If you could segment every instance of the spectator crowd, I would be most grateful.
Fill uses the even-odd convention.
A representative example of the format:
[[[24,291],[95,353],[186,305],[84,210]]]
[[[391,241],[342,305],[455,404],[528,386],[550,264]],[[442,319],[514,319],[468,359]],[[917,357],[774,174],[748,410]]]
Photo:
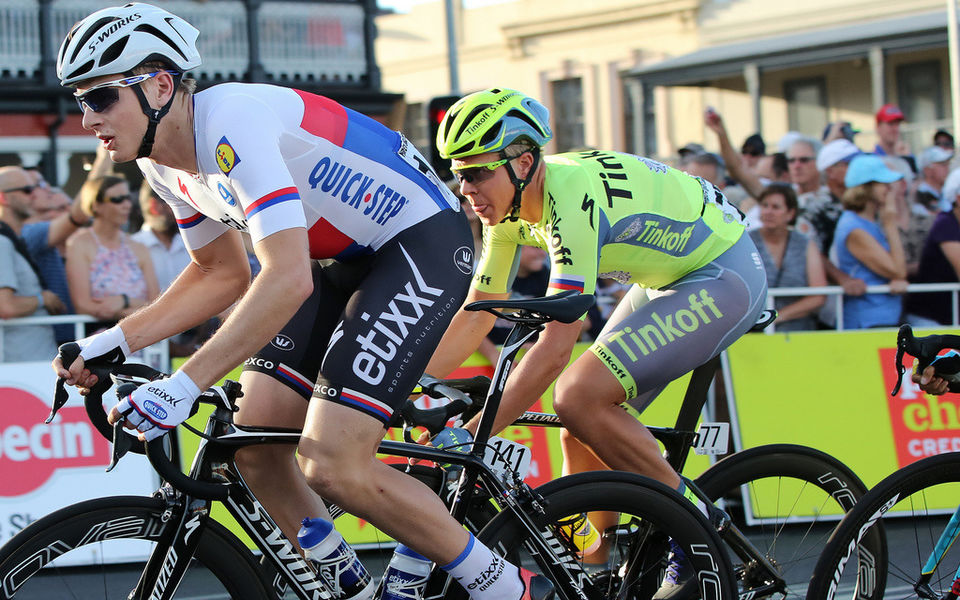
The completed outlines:
[[[855,136],[860,132],[844,121],[827,124],[819,140],[792,131],[781,137],[772,153],[759,133],[748,136],[738,149],[731,142],[721,115],[709,108],[703,124],[715,134],[719,152],[708,152],[702,144],[690,143],[679,149],[676,167],[716,185],[744,213],[749,232],[763,260],[770,287],[842,286],[843,329],[894,326],[905,321],[921,328],[953,323],[951,292],[906,292],[908,283],[960,282],[960,168],[951,170],[955,140],[949,132],[938,129],[930,145],[914,155],[903,142],[900,129],[905,117],[898,107],[889,103],[875,113],[877,144],[871,150],[858,147]],[[144,183],[137,194],[100,151],[76,199],[45,182],[39,168],[0,167],[0,319],[67,314],[90,315],[96,320],[85,325],[88,334],[109,326],[156,298],[190,261],[171,209]],[[56,352],[56,345],[75,338],[73,324],[5,326],[2,347],[2,361],[46,360]],[[786,331],[836,328],[836,301],[820,293],[776,298],[777,330]],[[513,294],[521,298],[545,294],[549,263],[546,252],[530,247],[519,258]],[[598,304],[584,322],[583,339],[593,339],[627,287],[613,280],[597,281]],[[173,340],[171,356],[188,356],[219,324],[216,319]],[[507,329],[496,326],[482,352],[492,359]],[[890,285],[890,293],[866,293],[867,285]],[[479,249],[479,223],[474,221],[476,240]]]
[[[748,137],[738,150],[731,142],[721,115],[711,108],[704,113],[704,125],[715,134],[719,152],[712,154],[696,143],[681,147],[678,168],[713,182],[745,214],[748,228],[764,262],[770,287],[815,287],[834,285],[842,287],[842,329],[889,327],[908,322],[917,327],[935,327],[953,323],[951,292],[907,292],[909,283],[957,283],[960,279],[960,210],[956,203],[960,187],[960,169],[950,169],[954,156],[954,138],[948,131],[938,130],[929,144],[914,155],[905,143],[900,130],[905,118],[899,107],[888,103],[875,112],[876,144],[872,149],[856,145],[857,130],[845,121],[827,124],[819,140],[791,131],[778,140],[775,152],[768,153],[766,143],[757,133]],[[774,305],[780,314],[776,326],[779,331],[837,328],[837,301],[815,293],[799,297],[778,297]],[[889,293],[865,293],[873,285],[889,286]]]

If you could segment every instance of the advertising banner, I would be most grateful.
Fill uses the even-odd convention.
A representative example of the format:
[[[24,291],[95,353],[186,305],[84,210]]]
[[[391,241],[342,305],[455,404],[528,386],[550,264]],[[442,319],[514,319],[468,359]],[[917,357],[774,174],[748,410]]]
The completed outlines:
[[[80,395],[71,387],[70,399],[49,425],[44,422],[50,412],[56,380],[48,362],[0,364],[0,404],[3,414],[0,424],[0,546],[30,523],[58,509],[87,499],[115,495],[149,495],[157,488],[158,480],[145,458],[139,455],[128,454],[110,474],[104,472],[111,459],[109,442],[97,432],[88,419]],[[135,542],[115,542],[89,546],[90,552],[80,556],[66,554],[57,564],[83,564],[124,560],[146,555],[147,549]],[[115,398],[112,392],[104,398]]]
[[[733,396],[730,406],[737,448],[746,448],[771,443],[793,443],[806,445],[831,454],[845,463],[870,487],[894,471],[924,457],[960,449],[960,402],[957,395],[931,396],[924,393],[909,379],[913,358],[904,358],[908,370],[898,395],[890,396],[897,376],[895,364],[896,329],[858,331],[781,333],[770,335],[748,335],[737,341],[728,351]],[[956,508],[956,497],[933,503],[940,508]],[[916,335],[927,335],[932,331],[919,331]]]

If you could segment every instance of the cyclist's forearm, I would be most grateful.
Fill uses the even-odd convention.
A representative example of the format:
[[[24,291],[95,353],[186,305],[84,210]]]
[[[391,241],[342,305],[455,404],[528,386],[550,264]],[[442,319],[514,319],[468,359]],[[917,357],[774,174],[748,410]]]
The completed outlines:
[[[495,320],[494,316],[485,312],[475,312],[467,311],[460,309],[453,318],[440,343],[435,350],[424,372],[438,378],[446,377],[480,347],[481,343],[492,327]],[[481,299],[490,299],[492,295],[479,293],[471,291],[466,300],[465,304]]]
[[[249,289],[218,331],[181,367],[201,389],[209,387],[260,349],[290,320],[312,291],[312,279],[309,262],[305,257],[302,265],[291,264],[273,267],[266,265],[258,275]]]
[[[211,272],[201,270],[195,263],[191,263],[173,283],[157,300],[122,320],[120,324],[131,350],[135,351],[202,324],[235,302],[249,285],[249,275],[240,270],[227,272],[223,270]]]
[[[538,342],[533,345],[514,368],[508,379],[493,428],[494,435],[507,427],[533,405],[556,379],[567,365],[574,345],[579,337],[581,325],[580,320],[570,324],[550,323],[542,334]],[[475,433],[478,420],[473,419],[466,428]]]

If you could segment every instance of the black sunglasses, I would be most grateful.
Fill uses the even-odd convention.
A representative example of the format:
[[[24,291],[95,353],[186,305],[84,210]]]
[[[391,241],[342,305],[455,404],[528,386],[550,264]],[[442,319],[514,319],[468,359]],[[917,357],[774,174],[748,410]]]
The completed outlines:
[[[1,193],[22,192],[26,194],[30,194],[36,189],[42,186],[38,185],[28,185],[23,187],[12,188],[4,190],[0,190],[0,194]]]
[[[132,194],[121,195],[108,197],[104,198],[104,201],[108,201],[114,204],[120,204],[126,201],[132,201]]]
[[[82,111],[87,107],[94,112],[99,113],[104,111],[117,102],[119,98],[119,88],[115,87],[105,87],[94,89],[75,98]]]

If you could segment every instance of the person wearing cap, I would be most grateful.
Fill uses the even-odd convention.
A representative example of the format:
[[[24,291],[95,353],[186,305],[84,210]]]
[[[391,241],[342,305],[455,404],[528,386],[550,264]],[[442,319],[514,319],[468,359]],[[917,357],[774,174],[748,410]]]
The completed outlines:
[[[843,329],[857,329],[875,327],[896,326],[900,320],[901,302],[899,295],[906,291],[907,275],[905,256],[897,222],[897,210],[894,191],[890,184],[902,178],[900,174],[887,168],[880,157],[872,155],[858,155],[851,160],[845,178],[847,189],[842,198],[844,210],[838,222],[830,255],[836,257],[837,266],[849,276],[861,279],[868,285],[890,285],[892,293],[876,293],[859,296],[845,295],[843,299]]]
[[[877,142],[873,153],[880,156],[888,155],[895,156],[901,154],[900,147],[901,141],[900,128],[905,116],[899,107],[893,104],[885,104],[875,114]]]
[[[822,137],[823,144],[826,144],[834,140],[841,139],[845,139],[853,143],[854,136],[861,130],[854,129],[849,121],[836,121],[827,125],[824,130]]]
[[[917,167],[921,181],[916,189],[917,201],[931,210],[936,211],[947,211],[951,209],[953,203],[951,199],[942,200],[941,191],[949,171],[949,163],[953,156],[953,151],[935,145],[925,148],[917,157]]]
[[[917,271],[911,280],[916,283],[960,282],[960,205],[957,201],[960,196],[960,169],[953,169],[946,178],[942,191],[943,200],[949,202],[950,207],[936,216],[923,246]],[[907,295],[904,302],[905,321],[915,327],[937,327],[953,323],[952,304],[952,294],[948,292],[914,292]]]
[[[862,152],[851,142],[843,138],[832,141],[823,146],[817,155],[816,164],[817,171],[823,174],[825,183],[818,191],[816,196],[811,197],[797,222],[797,229],[815,239],[824,255],[827,253],[832,243],[834,229],[842,211],[841,199],[846,189],[844,180],[850,160]]]

